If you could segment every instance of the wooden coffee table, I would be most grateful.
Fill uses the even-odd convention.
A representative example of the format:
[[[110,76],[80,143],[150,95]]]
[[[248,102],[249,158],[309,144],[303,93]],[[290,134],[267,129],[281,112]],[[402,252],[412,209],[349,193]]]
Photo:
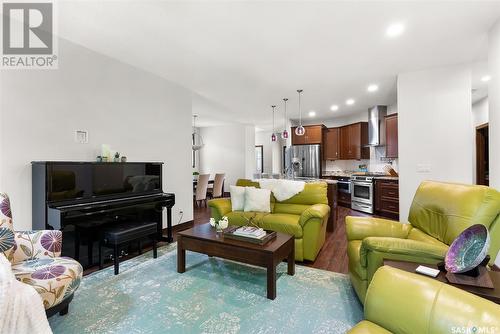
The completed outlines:
[[[276,266],[285,259],[287,259],[288,267],[287,275],[294,275],[295,271],[295,260],[294,237],[290,235],[278,232],[276,238],[263,245],[259,245],[247,242],[230,239],[225,239],[222,234],[217,235],[216,230],[207,223],[179,232],[177,238],[177,271],[181,273],[185,272],[185,254],[186,250],[192,251],[218,257],[267,268],[267,298],[272,299],[276,299]]]
[[[464,285],[453,284],[449,283],[445,276],[445,272],[441,271],[437,277],[435,278],[423,275],[422,276],[437,280],[476,295],[492,301],[500,305],[500,272],[494,271],[490,271],[489,274],[494,286],[494,289],[485,288],[472,286]],[[403,261],[389,260],[384,260],[384,265],[386,265],[409,272],[415,273],[416,268],[420,265],[426,266],[434,269],[438,269],[436,265],[423,264]]]

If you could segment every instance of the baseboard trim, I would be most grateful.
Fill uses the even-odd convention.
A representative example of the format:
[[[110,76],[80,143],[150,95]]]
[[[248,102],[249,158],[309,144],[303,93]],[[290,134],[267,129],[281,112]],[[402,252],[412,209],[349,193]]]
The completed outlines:
[[[188,229],[193,227],[194,225],[194,220],[191,220],[180,224],[174,225],[172,228],[172,232],[176,232]],[[166,233],[167,231],[166,227],[165,229],[164,227],[163,232]]]

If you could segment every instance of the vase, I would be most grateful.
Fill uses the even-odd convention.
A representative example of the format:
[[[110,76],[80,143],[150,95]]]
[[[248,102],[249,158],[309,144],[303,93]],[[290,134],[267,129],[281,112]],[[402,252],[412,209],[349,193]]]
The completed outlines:
[[[217,224],[216,227],[216,232],[218,233],[222,233],[224,229],[219,225],[221,224]]]

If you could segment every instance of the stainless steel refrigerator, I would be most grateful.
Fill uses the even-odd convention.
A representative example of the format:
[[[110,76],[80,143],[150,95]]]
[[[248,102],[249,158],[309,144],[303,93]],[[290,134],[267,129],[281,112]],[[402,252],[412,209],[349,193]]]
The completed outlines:
[[[287,176],[297,178],[297,177],[316,178],[320,178],[322,165],[320,144],[315,144],[313,145],[293,145],[286,150],[285,159],[285,168]]]

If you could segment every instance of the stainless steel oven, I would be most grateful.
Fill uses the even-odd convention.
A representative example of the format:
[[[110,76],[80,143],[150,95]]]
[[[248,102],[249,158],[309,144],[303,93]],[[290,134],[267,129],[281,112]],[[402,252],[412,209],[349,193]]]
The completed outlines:
[[[351,194],[351,181],[349,177],[343,177],[341,178],[337,178],[337,188],[339,192],[348,193],[346,194]]]
[[[353,176],[351,179],[352,186],[351,187],[351,208],[360,211],[373,214],[373,204],[374,200],[373,193],[374,186],[373,177],[367,176]]]

